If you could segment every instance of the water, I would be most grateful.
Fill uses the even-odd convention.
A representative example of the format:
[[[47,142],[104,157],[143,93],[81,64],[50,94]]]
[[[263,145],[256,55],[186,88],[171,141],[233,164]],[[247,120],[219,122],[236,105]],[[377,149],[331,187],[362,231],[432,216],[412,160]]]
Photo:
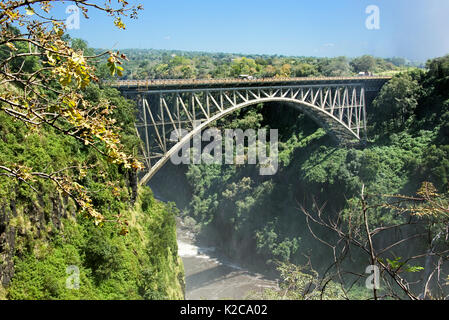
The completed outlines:
[[[252,272],[225,258],[216,248],[203,245],[196,240],[193,232],[182,223],[181,219],[177,219],[177,231],[178,253],[182,259],[184,264],[186,286],[185,291],[186,300],[223,300],[227,299],[238,300],[245,299],[251,292],[261,292],[267,288],[278,289],[278,284],[276,280],[271,280],[260,274]],[[154,197],[160,201],[167,202],[157,191],[153,188]]]
[[[178,253],[181,257],[183,261],[185,270],[186,292],[186,300],[202,300],[245,299],[252,292],[260,292],[267,288],[278,289],[277,281],[266,279],[263,275],[251,272],[228,260],[223,256],[213,247],[200,246],[202,244],[196,244],[194,235],[183,225],[181,221],[178,221]]]

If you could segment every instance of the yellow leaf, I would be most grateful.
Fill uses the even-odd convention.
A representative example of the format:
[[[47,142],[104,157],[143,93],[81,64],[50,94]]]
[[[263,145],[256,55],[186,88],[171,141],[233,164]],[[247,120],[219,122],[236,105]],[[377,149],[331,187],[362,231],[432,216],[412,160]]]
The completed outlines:
[[[26,9],[26,14],[29,15],[34,15],[34,13],[35,13],[33,8],[29,7]]]
[[[126,29],[126,27],[122,20],[121,21],[121,17],[120,19],[119,17],[115,19],[114,24],[120,29]]]
[[[14,51],[17,51],[17,49],[14,45],[13,43],[7,42],[6,45],[7,47]]]

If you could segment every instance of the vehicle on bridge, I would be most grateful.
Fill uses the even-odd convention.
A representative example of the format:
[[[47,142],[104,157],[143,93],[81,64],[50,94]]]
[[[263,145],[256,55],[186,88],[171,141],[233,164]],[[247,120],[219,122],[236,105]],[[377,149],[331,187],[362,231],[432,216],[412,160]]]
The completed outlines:
[[[360,72],[359,71],[358,76],[362,77],[369,76],[375,76],[375,74],[369,71],[365,72]]]
[[[254,80],[255,78],[253,76],[244,74],[240,74],[242,75],[239,75],[239,79]]]

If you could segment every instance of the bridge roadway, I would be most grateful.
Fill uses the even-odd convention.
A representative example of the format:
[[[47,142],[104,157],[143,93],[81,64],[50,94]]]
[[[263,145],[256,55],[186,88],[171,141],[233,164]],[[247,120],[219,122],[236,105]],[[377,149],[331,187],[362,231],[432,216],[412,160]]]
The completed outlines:
[[[356,77],[308,77],[286,78],[271,78],[243,79],[232,78],[224,79],[165,79],[143,80],[121,80],[110,83],[112,86],[117,88],[124,92],[168,90],[171,89],[194,89],[215,88],[238,87],[261,87],[274,86],[297,85],[311,85],[330,84],[349,85],[353,83],[365,83],[365,92],[378,91],[383,84],[391,79],[391,77],[381,76],[358,76]]]

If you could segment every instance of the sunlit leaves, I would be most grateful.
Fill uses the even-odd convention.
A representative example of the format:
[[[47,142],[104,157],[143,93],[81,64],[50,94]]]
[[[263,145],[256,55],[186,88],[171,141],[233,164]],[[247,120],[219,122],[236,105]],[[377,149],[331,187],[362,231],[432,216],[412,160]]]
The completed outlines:
[[[118,52],[106,52],[101,55],[88,57],[80,50],[75,50],[65,39],[66,26],[63,19],[59,19],[51,13],[55,1],[0,1],[0,42],[4,44],[0,62],[0,96],[2,103],[0,109],[16,120],[22,121],[35,130],[42,126],[51,127],[63,134],[71,136],[88,146],[93,147],[111,162],[137,171],[142,166],[135,156],[128,154],[121,142],[117,126],[107,110],[114,109],[106,99],[95,105],[84,98],[82,92],[93,82],[98,81],[91,61],[104,55],[109,55],[108,66],[112,74],[121,76],[124,71],[120,61],[127,58]],[[79,208],[98,223],[102,223],[102,215],[96,211],[87,191],[70,177],[62,176],[57,178],[43,173],[33,172],[33,168],[18,167],[10,168],[10,175],[22,181],[32,182],[34,178],[46,178],[54,181],[58,187],[75,199]],[[103,5],[79,0],[68,1],[77,6],[87,18],[88,9],[100,10],[113,17],[115,26],[121,29],[125,28],[122,17],[135,18],[137,12],[142,6],[131,6],[124,0],[106,0]],[[40,20],[34,20],[36,15],[40,15]],[[35,63],[27,64],[31,60]]]
[[[420,266],[413,266],[401,261],[403,257],[398,257],[394,259],[386,259],[388,267],[395,272],[399,272],[402,271],[412,273],[420,272],[420,271],[424,270],[424,268]],[[384,263],[383,259],[378,259],[383,263]]]
[[[338,284],[330,279],[321,279],[317,271],[313,270],[310,266],[300,266],[289,263],[285,263],[277,262],[277,270],[279,271],[281,280],[280,283],[281,290],[267,289],[262,293],[254,292],[250,294],[249,298],[253,299],[286,300],[343,300],[345,296],[344,292]]]
[[[35,13],[33,8],[29,7],[25,9],[27,15],[34,15]]]
[[[115,19],[114,22],[115,26],[119,28],[120,29],[125,29],[126,27],[121,18],[119,17]]]
[[[118,75],[119,77],[123,76],[123,71],[124,71],[123,67],[119,66],[122,64],[121,60],[126,58],[126,56],[122,55],[123,56],[119,56],[119,52],[115,53],[110,52],[110,56],[107,61],[107,65],[112,76]]]
[[[7,42],[6,45],[8,48],[14,51],[17,51],[17,49],[13,43],[9,42]]]
[[[419,217],[434,217],[443,219],[449,217],[449,200],[445,194],[439,194],[433,184],[429,182],[423,182],[415,197],[409,197],[400,195],[396,196],[392,196],[393,199],[397,199],[403,202],[405,201],[413,203],[403,207],[400,207],[395,204],[388,204],[384,206],[403,212],[408,212]]]

